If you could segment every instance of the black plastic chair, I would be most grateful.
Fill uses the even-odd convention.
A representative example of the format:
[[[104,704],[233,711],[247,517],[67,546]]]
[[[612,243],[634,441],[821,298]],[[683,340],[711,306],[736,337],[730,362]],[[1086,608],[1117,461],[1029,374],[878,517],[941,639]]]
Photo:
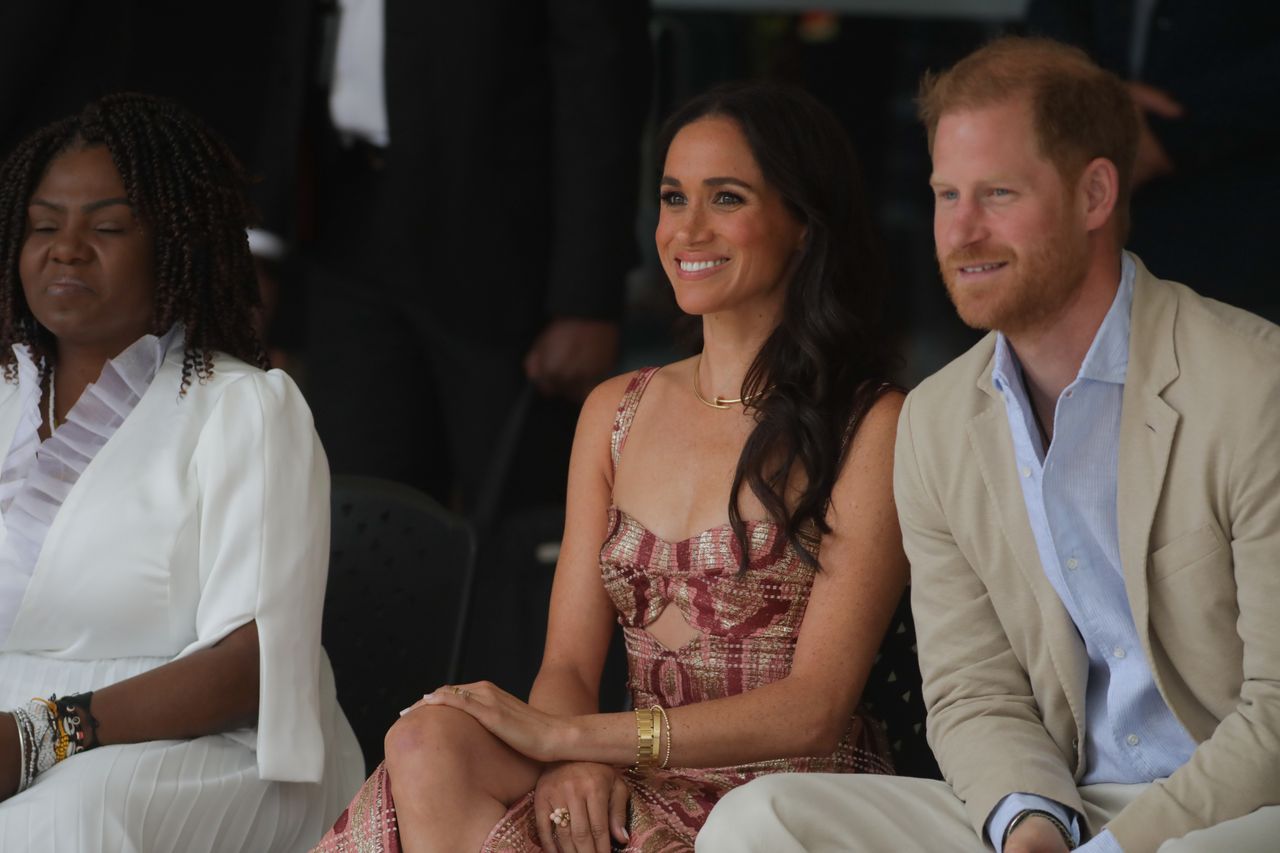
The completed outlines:
[[[382,759],[384,735],[401,710],[427,691],[456,679],[475,564],[475,536],[470,524],[423,493],[402,484],[374,478],[335,475],[331,486],[332,527],[328,589],[324,608],[322,638],[334,669],[339,701],[358,737],[369,771]]]
[[[925,732],[926,712],[921,693],[922,680],[918,663],[916,639],[908,589],[902,596],[883,641],[863,692],[863,701],[869,712],[885,724],[896,770],[899,775],[938,779],[943,778],[927,742]]]

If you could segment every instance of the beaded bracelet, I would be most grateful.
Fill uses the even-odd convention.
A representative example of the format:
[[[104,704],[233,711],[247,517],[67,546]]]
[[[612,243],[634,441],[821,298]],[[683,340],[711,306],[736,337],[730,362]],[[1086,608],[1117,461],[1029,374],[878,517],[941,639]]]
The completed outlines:
[[[27,706],[14,709],[11,713],[17,728],[20,756],[17,792],[21,792],[31,785],[37,776],[63,760],[98,745],[96,734],[98,722],[89,711],[92,692],[60,699],[53,695],[47,700],[34,697]]]
[[[71,754],[98,747],[97,730],[99,723],[91,711],[93,691],[59,698],[51,696],[49,701],[56,702],[59,718],[68,730],[74,748]]]
[[[663,769],[667,768],[669,763],[672,745],[671,730],[668,716],[665,710],[660,706],[656,705],[651,708],[655,713],[661,716],[663,735],[663,746],[662,759],[659,767]]]
[[[34,723],[27,712],[21,708],[12,710],[12,715],[17,727],[20,751],[19,774],[17,789],[17,793],[21,793],[33,782],[37,772],[35,759],[36,747]]]

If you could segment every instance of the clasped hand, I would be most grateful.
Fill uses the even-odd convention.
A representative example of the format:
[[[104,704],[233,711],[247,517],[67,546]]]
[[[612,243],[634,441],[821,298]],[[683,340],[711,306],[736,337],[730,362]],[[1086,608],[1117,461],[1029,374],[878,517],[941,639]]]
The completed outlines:
[[[573,733],[570,718],[551,715],[536,709],[489,682],[483,681],[462,685],[449,685],[440,687],[403,711],[402,715],[425,706],[446,706],[460,710],[471,716],[492,734],[523,755],[543,763],[567,758],[562,749]]]
[[[610,853],[610,836],[624,845],[628,839],[626,828],[628,804],[630,793],[618,770],[607,765],[589,762],[572,762],[551,765],[544,770],[535,788],[534,809],[542,850],[559,850],[563,853]],[[550,815],[555,808],[567,810],[568,821],[557,827],[552,825]]]
[[[618,770],[605,764],[572,761],[552,764],[543,770],[535,790],[534,811],[543,850],[560,850],[564,853],[610,853],[610,836],[622,843],[627,842],[626,819],[629,791]],[[574,738],[572,718],[551,715],[536,709],[489,682],[478,682],[470,684],[442,686],[403,711],[402,715],[427,706],[445,706],[466,712],[492,734],[520,753],[543,763],[557,762],[565,757],[564,746]],[[567,809],[568,819],[559,826],[552,826],[550,815],[556,809]]]

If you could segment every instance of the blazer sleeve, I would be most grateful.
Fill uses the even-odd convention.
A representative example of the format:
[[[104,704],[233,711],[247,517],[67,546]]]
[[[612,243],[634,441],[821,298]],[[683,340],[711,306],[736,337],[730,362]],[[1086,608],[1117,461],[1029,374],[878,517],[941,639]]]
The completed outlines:
[[[648,111],[651,68],[647,0],[550,0],[550,62],[552,85],[552,239],[547,307],[548,315],[617,319],[622,312],[624,275],[636,260],[635,218],[640,135]]]
[[[990,813],[1006,795],[1017,792],[1042,796],[1083,814],[1084,809],[1066,759],[1044,727],[1028,675],[1017,658],[984,583],[957,544],[950,519],[938,496],[942,487],[921,460],[916,431],[916,400],[909,394],[900,416],[895,455],[895,494],[907,557],[911,565],[912,606],[916,627],[929,741],[946,780],[964,803],[974,830],[981,838]]]
[[[256,742],[259,771],[265,780],[320,782],[325,752],[320,719],[321,614],[326,583],[329,539],[329,470],[306,403],[290,378],[279,370],[237,378],[224,392],[202,431],[195,456],[200,495],[199,598],[196,619],[197,640],[191,649],[212,645],[239,626],[256,621],[260,648],[260,692]]]
[[[1157,781],[1107,825],[1126,851],[1153,851],[1165,840],[1248,814],[1263,806],[1280,804],[1280,415],[1280,384],[1270,377],[1267,384],[1251,372],[1254,395],[1250,406],[1241,398],[1228,426],[1218,433],[1217,440],[1233,442],[1230,467],[1213,487],[1227,489],[1231,515],[1229,531],[1238,617],[1234,625],[1222,624],[1222,631],[1236,630],[1243,645],[1242,682],[1236,707],[1222,719],[1209,737],[1198,745],[1190,760],[1166,779]]]

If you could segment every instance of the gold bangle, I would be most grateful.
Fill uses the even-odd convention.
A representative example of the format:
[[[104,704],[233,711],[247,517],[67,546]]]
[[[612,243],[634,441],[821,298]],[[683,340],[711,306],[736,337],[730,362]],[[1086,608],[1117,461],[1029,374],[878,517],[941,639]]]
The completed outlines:
[[[672,740],[671,737],[671,729],[667,712],[661,706],[655,705],[652,710],[661,716],[663,733],[664,747],[663,756],[659,767],[663,769],[667,768],[670,760]]]
[[[650,767],[657,763],[661,742],[661,730],[655,723],[655,715],[652,708],[635,710],[635,714],[637,726],[637,752],[635,766],[640,767]]]

